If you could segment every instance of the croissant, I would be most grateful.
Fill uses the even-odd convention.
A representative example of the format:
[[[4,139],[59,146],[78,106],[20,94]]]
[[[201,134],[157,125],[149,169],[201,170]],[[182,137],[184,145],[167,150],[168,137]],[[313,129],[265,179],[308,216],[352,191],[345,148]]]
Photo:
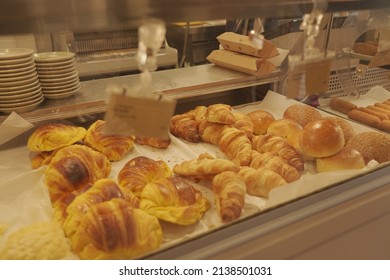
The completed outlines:
[[[170,132],[175,136],[187,141],[197,143],[201,141],[201,138],[197,127],[197,123],[194,118],[195,117],[188,114],[177,114],[179,115],[175,115],[171,118],[170,125]]]
[[[230,171],[226,171],[215,176],[212,181],[212,190],[214,194],[215,203],[217,212],[224,223],[230,222],[240,217],[245,201],[246,187],[245,183],[241,177],[237,173]]]
[[[47,165],[49,164],[51,160],[54,155],[54,151],[49,151],[51,152],[41,152],[36,154],[32,156],[31,161],[31,167],[34,169],[36,169],[42,166]]]
[[[245,133],[249,139],[252,139],[254,130],[254,125],[252,121],[247,115],[238,112],[234,112],[236,113],[233,113],[235,119],[234,126],[235,127],[245,132]]]
[[[84,139],[84,144],[96,150],[101,152],[107,156],[110,161],[119,161],[133,148],[134,144],[134,136],[106,135],[104,133],[104,126],[106,122],[102,120],[96,120],[88,129],[86,135]]]
[[[282,137],[275,135],[267,134],[263,135],[256,136],[252,138],[252,145],[253,149],[261,153],[270,152],[275,153],[287,160],[288,163],[299,171],[304,171],[304,159],[301,153],[300,153]]]
[[[163,149],[167,148],[170,144],[171,143],[171,139],[170,138],[166,139],[153,137],[145,136],[136,136],[135,141],[138,144],[142,145],[146,145],[154,148]]]
[[[105,155],[86,146],[76,144],[61,149],[56,152],[45,172],[45,182],[48,188],[52,203],[53,203],[66,193],[70,193],[78,190],[89,184],[93,184],[96,180],[107,177],[111,171],[111,166],[110,162]]]
[[[37,152],[46,152],[50,151],[71,145],[82,140],[85,136],[86,132],[85,128],[76,126],[59,123],[43,124],[33,132],[28,139],[27,146],[30,151]]]
[[[113,198],[113,199],[90,206],[80,219],[80,223],[73,235],[70,238],[72,250],[82,259],[131,259],[136,258],[160,247],[163,236],[161,226],[157,218],[138,208],[134,208],[128,201],[120,198]]]
[[[211,158],[207,156],[202,156],[200,158],[182,162],[181,164],[176,164],[173,168],[173,173],[184,176],[189,176],[197,178],[207,178],[226,171],[231,171],[238,172],[240,167],[228,159],[216,158]]]
[[[191,109],[187,114],[191,115],[196,122],[197,123],[199,124],[199,122],[205,119],[206,111],[207,111],[207,107],[205,106],[197,106],[192,110]]]
[[[205,119],[210,122],[215,123],[226,124],[230,125],[234,124],[235,119],[231,109],[231,106],[226,104],[214,104],[207,107],[207,109],[205,115]]]
[[[247,193],[255,196],[267,198],[270,190],[276,187],[286,184],[286,181],[280,175],[275,172],[271,170],[266,168],[260,169],[256,169],[249,167],[242,167],[239,172],[239,175],[242,177],[246,184],[246,189]]]
[[[243,131],[233,127],[225,127],[222,132],[219,144],[220,149],[225,153],[228,158],[238,165],[242,166],[246,166],[250,163],[251,157],[252,146],[251,142]]]
[[[209,122],[204,119],[202,120],[201,120],[198,126],[199,131],[201,138],[204,142],[210,143],[216,145],[218,145],[221,137],[222,132],[226,125],[217,123],[213,123]]]
[[[185,225],[193,224],[201,218],[209,207],[209,201],[203,197],[202,193],[194,188],[182,179],[175,177],[171,177],[169,178],[163,178],[147,184],[141,193],[140,200],[140,208],[162,220],[176,224]]]
[[[139,197],[144,187],[149,183],[160,178],[169,177],[172,175],[172,171],[164,161],[156,161],[147,157],[141,156],[132,159],[128,161],[118,173],[118,181],[121,188],[123,192],[127,192],[131,191],[135,195]]]
[[[262,154],[254,150],[252,152],[251,161],[249,166],[255,168],[255,169],[264,168],[270,169],[280,175],[285,181],[289,183],[295,181],[299,179],[301,175],[296,168],[288,164],[286,160],[276,154],[268,152]]]

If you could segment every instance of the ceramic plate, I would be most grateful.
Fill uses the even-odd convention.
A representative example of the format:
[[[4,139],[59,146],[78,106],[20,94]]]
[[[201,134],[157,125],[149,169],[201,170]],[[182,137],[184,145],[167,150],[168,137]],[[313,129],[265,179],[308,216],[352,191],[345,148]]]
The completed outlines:
[[[28,84],[23,85],[19,86],[5,87],[0,87],[0,94],[6,93],[5,94],[9,93],[11,94],[15,92],[17,92],[23,90],[34,88],[38,85],[39,85],[39,81],[37,78],[35,81],[31,82]]]
[[[33,61],[28,61],[30,62],[25,62],[17,64],[5,65],[0,65],[0,71],[4,70],[15,69],[26,68],[24,67],[34,66],[35,68],[35,65]]]
[[[13,108],[17,107],[21,107],[37,103],[43,101],[44,97],[42,94],[41,96],[37,96],[35,99],[18,102],[17,101],[12,103],[1,103],[0,101],[0,110],[3,109]]]
[[[4,82],[0,81],[0,89],[2,88],[19,87],[17,86],[31,85],[38,81],[38,77],[36,74],[34,78],[34,76],[30,78],[24,78],[23,80],[15,81],[8,81]]]
[[[11,65],[20,64],[28,62],[34,62],[32,57],[28,57],[24,58],[10,59],[4,60],[0,60],[0,65]]]
[[[13,72],[3,73],[0,70],[0,79],[17,78],[19,78],[28,75],[33,74],[37,74],[35,67],[36,66],[28,68],[25,70]]]
[[[43,93],[52,92],[67,90],[75,88],[80,86],[80,83],[78,79],[76,79],[78,80],[71,83],[68,83],[60,85],[57,85],[55,84],[51,86],[43,86],[42,84],[42,90],[45,92]]]
[[[47,62],[43,63],[39,62],[35,62],[35,63],[38,68],[53,67],[62,66],[76,63],[73,57],[72,59],[64,61],[54,62]]]
[[[0,76],[0,83],[12,82],[19,81],[32,78],[34,77],[38,77],[36,71],[31,71],[30,73],[28,72],[22,75],[13,76],[5,77]]]
[[[0,91],[0,96],[6,96],[4,95],[12,96],[16,95],[23,94],[35,91],[38,89],[41,89],[41,86],[39,82],[34,86],[33,86],[26,88],[17,90],[9,91]]]
[[[69,60],[74,58],[75,54],[71,52],[43,52],[45,53],[40,53],[34,54],[34,60],[37,62],[43,62],[41,63],[48,62],[56,62]]]
[[[21,58],[29,57],[34,54],[34,50],[26,48],[0,48],[0,60],[5,60]]]
[[[37,91],[33,94],[23,98],[18,98],[6,99],[2,100],[0,95],[0,106],[3,105],[14,103],[18,103],[30,101],[34,100],[38,100],[39,98],[43,97],[43,94],[41,90]]]
[[[41,83],[43,84],[47,83],[48,84],[56,83],[57,84],[62,83],[66,81],[72,81],[76,79],[79,79],[79,76],[77,72],[71,75],[66,75],[62,77],[58,78],[43,78],[41,75],[39,78]]]
[[[42,72],[39,74],[39,78],[42,79],[54,79],[68,77],[75,75],[78,75],[78,73],[77,69],[74,70],[70,72],[68,71],[64,72],[66,73],[61,73],[57,74],[50,72],[47,73],[49,74],[41,74]]]
[[[40,86],[33,90],[28,90],[23,93],[7,95],[4,95],[0,94],[0,102],[3,101],[8,100],[13,100],[22,99],[30,97],[37,95],[42,95],[42,90]]]
[[[41,103],[43,102],[44,98],[41,99],[41,100],[29,105],[25,106],[17,106],[13,108],[10,108],[0,109],[1,112],[6,113],[13,113],[11,112],[21,113],[30,111],[35,108]]]
[[[4,69],[0,69],[0,76],[3,77],[5,76],[3,75],[14,74],[25,72],[29,72],[33,70],[35,71],[35,64],[30,65],[25,67],[19,68]]]
[[[67,97],[72,95],[80,90],[81,86],[79,86],[72,89],[71,89],[63,91],[55,91],[46,93],[46,92],[43,93],[46,98],[51,99],[58,99]]]

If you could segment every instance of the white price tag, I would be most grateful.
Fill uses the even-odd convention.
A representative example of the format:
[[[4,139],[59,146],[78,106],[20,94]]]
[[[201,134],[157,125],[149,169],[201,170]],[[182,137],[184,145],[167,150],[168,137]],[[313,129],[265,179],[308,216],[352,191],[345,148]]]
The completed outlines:
[[[113,135],[123,135],[148,136],[162,138],[168,138],[170,120],[174,113],[176,104],[176,100],[153,93],[148,93],[143,96],[139,94],[128,94],[124,89],[123,94],[111,94],[108,104],[107,111],[105,117],[107,124],[105,127],[105,133]]]

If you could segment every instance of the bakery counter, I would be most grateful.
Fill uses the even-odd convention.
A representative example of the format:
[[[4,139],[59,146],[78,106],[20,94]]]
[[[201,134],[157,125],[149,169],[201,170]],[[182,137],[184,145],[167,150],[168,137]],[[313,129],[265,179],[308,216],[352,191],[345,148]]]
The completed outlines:
[[[204,99],[214,94],[260,85],[277,83],[280,78],[280,71],[278,70],[268,75],[260,78],[209,64],[204,65],[159,71],[152,73],[152,90],[160,92],[178,100],[178,101]],[[139,74],[86,81],[81,81],[81,89],[74,95],[65,99],[53,100],[47,99],[35,109],[29,112],[19,113],[23,118],[33,123],[51,120],[59,120],[96,114],[105,112],[106,108],[106,87],[112,85],[125,85],[130,86],[139,84]],[[4,121],[8,115],[0,115],[0,122]]]

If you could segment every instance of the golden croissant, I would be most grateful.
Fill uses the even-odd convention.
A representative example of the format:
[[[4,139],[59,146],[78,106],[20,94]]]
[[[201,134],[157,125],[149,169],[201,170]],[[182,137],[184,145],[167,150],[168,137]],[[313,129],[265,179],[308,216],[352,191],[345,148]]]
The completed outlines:
[[[167,164],[163,161],[156,161],[147,157],[139,156],[128,161],[118,173],[118,180],[119,184],[124,192],[129,191],[133,192],[137,196],[139,197],[144,187],[149,183],[160,178],[169,177],[172,175],[172,171]]]
[[[54,155],[55,151],[51,151],[49,152],[41,152],[36,154],[31,157],[31,167],[34,169],[36,169],[42,166],[47,165],[49,164],[51,160]]]
[[[264,168],[270,169],[280,175],[285,181],[289,183],[295,181],[299,179],[301,175],[297,169],[287,163],[285,159],[281,157],[276,154],[268,152],[263,154],[253,150],[252,153],[251,161],[249,166],[255,168],[255,169]]]
[[[236,112],[234,113],[233,113],[235,120],[233,125],[237,128],[245,132],[245,133],[249,139],[252,139],[254,130],[254,125],[251,119],[246,115],[242,113]]]
[[[225,127],[222,132],[219,144],[221,151],[223,151],[228,158],[238,165],[245,166],[249,165],[251,158],[252,145],[251,142],[244,132],[236,128],[232,127]]]
[[[208,106],[205,115],[205,119],[209,122],[215,123],[226,124],[230,125],[234,124],[235,119],[230,105],[224,104],[215,104]]]
[[[141,193],[140,200],[140,208],[162,220],[176,224],[185,225],[193,224],[201,218],[209,207],[209,201],[203,197],[202,193],[193,187],[182,179],[175,177],[171,177],[155,180],[145,186]]]
[[[191,115],[196,122],[197,123],[199,124],[199,122],[205,119],[206,111],[207,111],[207,107],[205,106],[196,106],[195,108],[187,112],[187,114]]]
[[[298,152],[293,146],[288,143],[286,139],[280,136],[269,134],[264,135],[259,135],[252,138],[252,145],[253,149],[261,153],[269,152],[278,154],[278,155],[287,160],[288,163],[299,171],[304,171],[304,159],[301,153]]]
[[[27,146],[30,151],[37,152],[46,152],[55,150],[64,147],[71,145],[80,141],[84,138],[86,134],[86,128],[76,126],[59,123],[51,123],[42,125],[35,129],[28,139]]]
[[[70,237],[72,249],[81,259],[131,259],[139,257],[160,247],[163,236],[161,226],[157,218],[138,208],[134,208],[129,202],[121,198],[113,198],[113,199],[93,205],[81,216],[79,225],[72,236]]]
[[[135,141],[137,144],[149,146],[155,148],[161,149],[165,149],[170,145],[171,141],[170,137],[166,139],[154,137],[144,136],[136,136]]]
[[[238,174],[242,177],[246,184],[246,189],[247,193],[255,196],[267,198],[270,190],[276,187],[286,184],[286,181],[280,175],[273,171],[269,169],[265,168],[260,169],[256,169],[249,167],[242,167]]]
[[[110,161],[119,161],[133,148],[134,144],[134,136],[109,135],[104,135],[104,127],[106,122],[102,120],[96,120],[88,129],[84,141],[85,144],[90,147],[105,154]]]
[[[70,193],[78,190],[90,184],[92,184],[99,179],[108,177],[111,171],[111,164],[105,155],[86,146],[76,144],[61,149],[56,152],[45,172],[45,182],[48,188],[52,203],[53,203],[66,193]]]
[[[221,136],[222,132],[226,125],[217,123],[213,123],[209,122],[204,119],[199,122],[199,123],[198,127],[201,138],[204,142],[210,143],[215,145],[219,145],[219,143]]]
[[[212,190],[214,194],[215,203],[217,212],[221,219],[225,223],[230,222],[240,217],[243,208],[245,203],[246,185],[240,175],[235,172],[230,171],[226,171],[215,176],[212,181]]]
[[[177,114],[179,115],[175,115],[171,118],[170,125],[170,130],[171,134],[184,140],[191,142],[197,143],[201,141],[201,138],[197,127],[197,123],[192,115],[188,114]]]

